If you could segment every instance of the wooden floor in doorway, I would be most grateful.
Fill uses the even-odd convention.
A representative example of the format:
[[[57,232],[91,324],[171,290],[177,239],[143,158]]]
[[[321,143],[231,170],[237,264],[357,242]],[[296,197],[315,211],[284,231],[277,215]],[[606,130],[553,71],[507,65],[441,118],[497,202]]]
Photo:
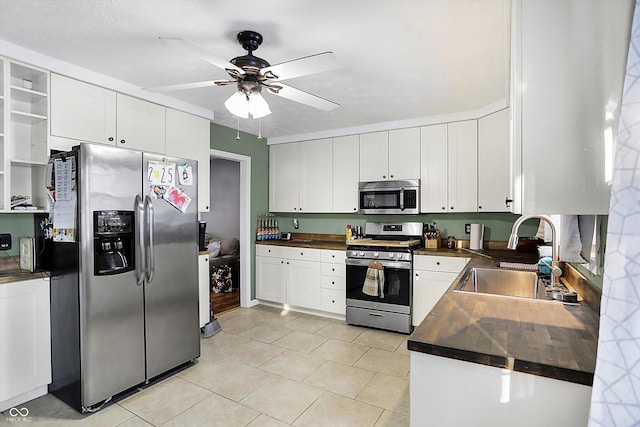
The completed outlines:
[[[214,312],[214,317],[226,311],[240,306],[240,293],[238,288],[234,288],[232,292],[210,293],[210,299],[212,308]]]

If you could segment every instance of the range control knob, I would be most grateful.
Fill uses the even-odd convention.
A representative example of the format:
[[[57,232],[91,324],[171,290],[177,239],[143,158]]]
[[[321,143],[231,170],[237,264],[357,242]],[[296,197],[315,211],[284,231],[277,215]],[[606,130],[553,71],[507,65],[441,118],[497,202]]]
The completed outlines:
[[[364,251],[360,251],[358,254],[358,255],[363,257],[365,256],[365,252]]]
[[[394,253],[389,253],[389,258],[392,259],[394,258],[396,254]]]
[[[379,257],[379,253],[377,252],[373,252],[373,254],[372,254],[374,258],[378,258]]]

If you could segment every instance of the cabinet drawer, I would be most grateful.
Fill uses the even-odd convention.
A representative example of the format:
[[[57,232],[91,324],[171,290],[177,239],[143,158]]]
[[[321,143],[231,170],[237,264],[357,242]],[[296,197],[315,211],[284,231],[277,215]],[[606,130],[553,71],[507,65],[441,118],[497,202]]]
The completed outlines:
[[[343,277],[338,277],[322,275],[321,278],[321,287],[327,289],[339,290],[345,294],[346,288],[346,279]]]
[[[321,310],[324,311],[342,314],[346,314],[346,297],[344,291],[327,289],[322,288],[321,291]]]
[[[414,258],[413,268],[417,270],[425,270],[460,273],[470,259],[467,258],[439,256],[417,255]]]
[[[290,259],[310,261],[315,261],[319,262],[320,260],[322,250],[316,249],[312,249],[300,247],[286,247],[286,258]]]
[[[321,265],[321,274],[328,276],[343,277],[342,278],[346,277],[346,264],[326,263],[323,262]]]
[[[256,247],[256,256],[275,257],[280,258],[284,258],[286,255],[286,247],[282,246],[269,245],[265,245],[257,244]]]
[[[324,263],[344,263],[346,256],[346,251],[328,250],[322,250],[321,257],[321,261]]]

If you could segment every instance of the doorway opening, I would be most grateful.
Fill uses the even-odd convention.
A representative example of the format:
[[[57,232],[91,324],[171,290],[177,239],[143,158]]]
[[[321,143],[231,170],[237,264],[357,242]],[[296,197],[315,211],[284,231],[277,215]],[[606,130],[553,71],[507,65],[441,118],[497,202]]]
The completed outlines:
[[[233,285],[233,292],[214,292],[210,293],[214,315],[237,306],[247,307],[251,306],[250,211],[251,157],[217,150],[210,150],[211,170],[211,197],[210,212],[201,214],[201,220],[207,221],[207,233],[219,240],[221,252],[223,257],[231,258],[228,263],[218,257],[210,257],[210,270],[214,268],[213,273],[231,274]],[[230,250],[234,245],[233,239],[237,239],[239,250],[234,258],[233,249],[229,255]],[[227,265],[228,269],[215,269],[215,265]]]

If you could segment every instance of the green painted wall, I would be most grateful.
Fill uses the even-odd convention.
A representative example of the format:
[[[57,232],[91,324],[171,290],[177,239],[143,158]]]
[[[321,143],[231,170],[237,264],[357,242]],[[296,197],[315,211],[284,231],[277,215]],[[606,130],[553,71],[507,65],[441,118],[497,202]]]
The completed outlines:
[[[287,214],[281,213],[277,215],[279,228],[283,231],[309,233],[332,234],[344,234],[347,224],[364,226],[366,221],[411,221],[431,223],[435,221],[443,237],[452,235],[461,240],[468,240],[469,236],[464,233],[464,225],[468,223],[480,223],[485,224],[485,240],[502,241],[507,241],[511,232],[512,225],[519,216],[508,213],[458,213],[411,215],[368,215],[346,214]],[[524,223],[521,227],[518,234],[522,237],[530,237],[535,235],[538,225],[538,220],[531,220]],[[293,229],[293,218],[298,218],[300,227],[297,231]]]
[[[34,237],[33,222],[33,214],[23,213],[0,213],[0,233],[10,233],[12,236],[12,249],[9,251],[1,251],[0,256],[8,256],[19,255],[19,241],[20,237]]]
[[[240,140],[236,139],[237,134],[236,130],[212,123],[211,122],[210,147],[213,149],[247,156],[251,158],[251,206],[250,210],[251,226],[251,230],[255,230],[257,225],[257,214],[268,211],[268,182],[269,178],[268,169],[268,148],[266,139],[259,139],[255,136],[244,132],[240,132]],[[255,298],[255,248],[251,244],[251,270],[252,298]]]

